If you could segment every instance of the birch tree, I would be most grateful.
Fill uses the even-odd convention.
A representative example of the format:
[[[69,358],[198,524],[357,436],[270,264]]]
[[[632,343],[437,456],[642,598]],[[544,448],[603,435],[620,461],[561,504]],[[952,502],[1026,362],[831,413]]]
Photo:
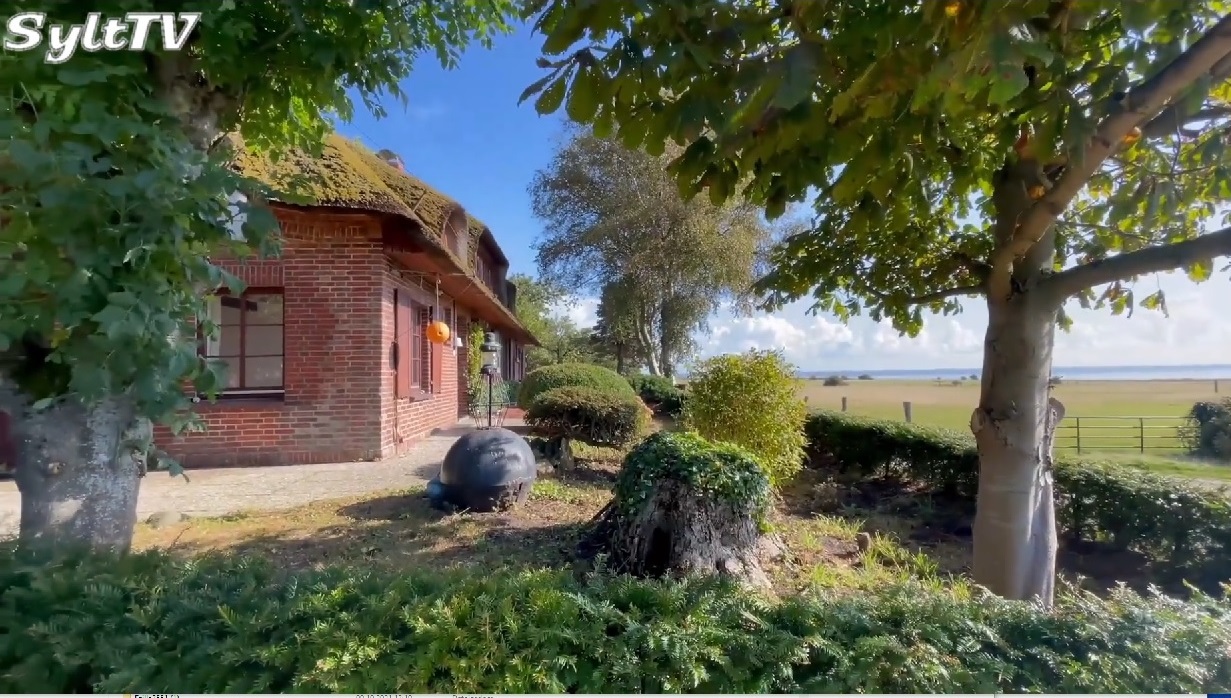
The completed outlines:
[[[694,332],[706,330],[706,320],[725,298],[743,297],[754,279],[759,250],[770,240],[770,230],[755,207],[734,198],[716,203],[682,197],[667,169],[671,154],[652,155],[624,147],[620,142],[574,129],[566,135],[550,164],[534,176],[530,188],[534,212],[545,228],[536,246],[540,275],[563,287],[608,297],[609,313],[617,313],[630,332],[636,352],[652,375],[672,376],[679,359],[689,351]]]
[[[48,64],[43,50],[0,52],[0,407],[11,415],[17,451],[15,475],[22,499],[22,541],[67,542],[123,551],[130,545],[140,481],[151,455],[152,421],[164,421],[179,430],[193,423],[181,383],[192,380],[199,392],[212,396],[221,385],[219,368],[197,354],[195,318],[205,313],[202,289],[241,289],[243,284],[209,261],[207,254],[275,251],[275,220],[257,204],[264,188],[229,171],[225,134],[238,129],[249,147],[277,152],[292,145],[317,151],[333,117],[350,118],[355,94],[380,115],[377,95],[405,97],[399,85],[424,53],[452,66],[464,45],[504,31],[513,0],[386,4],[363,0],[269,0],[205,2],[123,0],[107,4],[111,20],[128,12],[197,11],[202,15],[180,51],[167,51],[153,42],[139,50],[80,50],[64,63]],[[67,0],[32,0],[21,9],[46,13],[44,26],[83,24],[86,7]]]
[[[1055,329],[1068,323],[1066,300],[1125,314],[1135,306],[1166,312],[1166,298],[1151,282],[1143,293],[1134,282],[1155,273],[1181,269],[1198,282],[1216,273],[1215,259],[1231,252],[1231,230],[1222,219],[1231,191],[1226,144],[1231,123],[1231,24],[1228,3],[1190,0],[906,0],[644,3],[628,0],[591,3],[537,0],[528,7],[545,39],[541,62],[546,74],[525,93],[544,114],[564,107],[571,118],[632,147],[660,154],[672,142],[685,147],[671,167],[683,192],[721,202],[740,193],[777,215],[791,202],[815,200],[815,223],[777,248],[772,271],[757,285],[770,309],[803,298],[843,319],[862,313],[916,335],[929,313],[956,313],[971,301],[985,304],[989,316],[980,396],[969,421],[980,453],[978,506],[974,526],[974,578],[1002,597],[1051,601],[1056,551],[1052,481],[1046,448],[1053,419],[1048,387]]]

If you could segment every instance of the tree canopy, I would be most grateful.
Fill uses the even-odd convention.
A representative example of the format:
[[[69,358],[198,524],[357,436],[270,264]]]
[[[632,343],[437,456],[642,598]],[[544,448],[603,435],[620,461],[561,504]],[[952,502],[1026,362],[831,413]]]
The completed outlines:
[[[816,192],[817,224],[779,248],[774,269],[761,286],[773,307],[812,294],[821,308],[843,317],[864,311],[916,333],[924,310],[957,310],[960,295],[980,292],[990,280],[1003,292],[1012,266],[1055,221],[1056,269],[1074,268],[1051,282],[1060,290],[1091,302],[1090,286],[1113,284],[1099,299],[1121,312],[1135,299],[1123,282],[1145,273],[1185,266],[1198,281],[1210,276],[1210,259],[1231,250],[1231,233],[1206,234],[1205,224],[1228,197],[1224,132],[1231,112],[1227,31],[1221,27],[1226,3],[1166,0],[1125,3],[1084,0],[893,2],[662,3],[645,12],[633,1],[598,3],[539,2],[538,28],[546,35],[544,54],[568,56],[546,62],[552,72],[528,91],[542,112],[560,108],[604,135],[616,129],[623,144],[661,153],[672,140],[687,147],[672,165],[683,191],[723,200],[741,188],[773,215]],[[1026,194],[1037,202],[1008,242],[983,222],[995,219],[994,181],[1015,146],[1040,167]],[[1160,293],[1136,299],[1147,307],[1163,307]],[[1133,252],[1110,266],[1101,260]]]
[[[1143,275],[1184,267],[1195,281],[1211,276],[1214,258],[1231,253],[1231,228],[1215,229],[1231,193],[1226,144],[1231,118],[1231,19],[1227,2],[1071,0],[818,1],[574,2],[538,0],[528,7],[545,39],[540,65],[549,73],[525,91],[542,113],[564,108],[570,117],[653,155],[680,148],[670,166],[682,194],[721,203],[740,193],[779,216],[791,202],[814,201],[814,223],[776,246],[770,272],[755,285],[769,310],[810,295],[815,307],[845,319],[862,312],[914,335],[928,312],[957,312],[964,297],[982,296],[989,315],[980,398],[970,420],[980,452],[979,504],[974,524],[976,581],[1007,597],[1052,599],[1056,547],[1050,443],[1064,406],[1048,396],[1054,332],[1068,298],[1125,312],[1135,304],[1166,310],[1161,290],[1135,299],[1131,282]]]
[[[537,245],[540,274],[560,285],[593,292],[604,297],[604,320],[629,334],[636,345],[636,355],[644,359],[653,374],[670,375],[675,364],[690,350],[693,332],[704,329],[706,320],[723,299],[744,299],[755,277],[759,255],[772,236],[757,207],[736,198],[719,204],[681,197],[667,169],[671,153],[655,156],[623,147],[618,141],[575,130],[567,134],[550,165],[536,174],[530,188],[535,213],[544,223],[544,231]]]

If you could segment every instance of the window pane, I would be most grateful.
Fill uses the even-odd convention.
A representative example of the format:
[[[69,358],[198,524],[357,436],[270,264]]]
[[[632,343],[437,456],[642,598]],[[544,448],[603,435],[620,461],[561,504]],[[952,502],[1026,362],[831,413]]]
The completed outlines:
[[[277,355],[283,355],[283,328],[279,325],[273,326],[251,326],[247,327],[245,348],[244,352],[246,356]]]
[[[219,328],[220,340],[220,348],[218,353],[223,356],[238,356],[240,353],[240,340],[241,330],[239,326],[224,326]]]
[[[281,357],[250,357],[245,360],[244,388],[276,388],[282,386],[283,374],[283,361]]]
[[[223,296],[220,298],[221,312],[219,324],[228,325],[238,325],[240,322],[240,299],[232,296]]]
[[[245,319],[247,325],[262,324],[266,325],[273,324],[283,324],[283,299],[281,294],[252,294],[245,297],[247,315]]]
[[[237,370],[238,362],[234,356],[226,359],[218,359],[224,364],[225,386],[228,390],[240,387],[240,377]]]

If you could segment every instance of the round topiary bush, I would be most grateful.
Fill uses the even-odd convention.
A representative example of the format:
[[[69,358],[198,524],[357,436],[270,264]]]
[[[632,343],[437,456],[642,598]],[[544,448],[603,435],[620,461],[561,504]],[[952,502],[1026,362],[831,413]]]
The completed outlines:
[[[604,554],[610,567],[620,572],[646,577],[677,576],[719,573],[759,587],[769,585],[761,560],[782,555],[783,549],[777,537],[768,532],[767,517],[772,506],[771,487],[764,468],[751,453],[734,445],[709,442],[698,434],[682,432],[656,432],[627,454],[610,502],[596,517],[596,523],[579,547],[583,558]]]
[[[635,396],[616,394],[587,386],[565,386],[545,391],[536,396],[530,404],[525,418],[533,434],[549,440],[548,454],[561,466],[570,467],[574,464],[571,443],[575,440],[597,446],[620,448],[633,444],[647,429],[650,421],[649,409]]]
[[[805,456],[806,438],[804,432],[807,410],[804,400],[800,397],[794,369],[777,351],[752,351],[739,355],[723,355],[703,361],[690,373],[689,396],[684,406],[684,424],[710,440],[732,443],[746,448],[763,463],[774,486],[782,485],[801,470]]]
[[[628,380],[614,371],[594,364],[578,363],[562,363],[542,367],[528,373],[522,379],[517,397],[519,406],[528,409],[537,395],[552,389],[567,386],[589,387],[610,394],[637,397],[637,393],[633,389]]]

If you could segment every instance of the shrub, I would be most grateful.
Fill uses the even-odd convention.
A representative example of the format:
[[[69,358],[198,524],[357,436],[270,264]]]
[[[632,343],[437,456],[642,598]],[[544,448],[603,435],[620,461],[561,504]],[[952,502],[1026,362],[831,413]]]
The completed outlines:
[[[627,379],[610,369],[593,364],[579,363],[562,363],[542,367],[528,373],[523,377],[518,395],[518,403],[523,407],[528,409],[536,396],[551,389],[567,386],[576,386],[592,388],[615,395],[638,397]]]
[[[778,353],[751,351],[741,355],[723,355],[703,361],[690,373],[689,396],[684,409],[684,423],[708,439],[732,443],[747,449],[765,465],[771,482],[775,487],[783,484],[801,469],[805,454],[804,422],[807,416],[806,406],[799,394],[794,368]]]
[[[865,381],[875,380],[873,376],[869,374],[862,374],[858,376],[858,380]]]
[[[847,385],[847,381],[840,376],[836,375],[827,376],[823,381],[823,386],[827,386],[831,387]]]
[[[1071,539],[1102,542],[1120,549],[1134,549],[1175,575],[1176,579],[1186,579],[1210,590],[1231,577],[1231,503],[1224,493],[1188,485],[1179,480],[1095,460],[1058,458],[1054,472],[1058,531]],[[904,478],[962,502],[973,510],[978,484],[978,456],[971,436],[953,431],[854,416],[846,413],[823,411],[809,416],[807,427],[809,450],[819,460],[853,476]]]
[[[684,391],[678,387],[667,377],[646,375],[635,375],[627,378],[630,384],[644,402],[658,414],[674,417],[678,417],[682,413],[685,396]]]
[[[540,393],[534,399],[527,410],[525,419],[535,435],[547,438],[564,438],[577,440],[597,446],[624,447],[636,441],[649,426],[649,409],[635,396],[614,394],[590,387],[576,386],[564,386]]]
[[[643,441],[625,457],[621,471],[613,490],[613,499],[628,511],[636,511],[651,491],[663,479],[681,483],[694,490],[705,491],[758,518],[767,514],[771,503],[769,478],[764,465],[750,452],[733,444],[712,442],[695,433],[671,432],[658,432]]]
[[[421,694],[850,693],[1213,693],[1231,686],[1227,603],[1203,599],[1193,604],[1120,592],[1108,601],[1062,594],[1051,614],[1025,604],[991,599],[969,600],[913,584],[876,593],[798,597],[776,602],[710,578],[656,581],[598,576],[576,579],[567,571],[397,571],[332,567],[296,574],[255,559],[207,559],[183,563],[159,554],[50,560],[0,555],[0,689],[9,694],[133,693],[171,686],[181,693],[417,693]]]
[[[472,404],[477,400],[479,395],[483,394],[484,403],[486,403],[486,390],[487,382],[481,371],[483,363],[481,348],[484,336],[483,328],[479,324],[475,323],[470,325],[468,338],[465,345],[466,353],[467,386],[468,396]]]
[[[1186,417],[1186,422],[1180,431],[1181,440],[1193,455],[1216,460],[1231,462],[1231,398],[1225,398],[1220,402],[1196,402]]]

